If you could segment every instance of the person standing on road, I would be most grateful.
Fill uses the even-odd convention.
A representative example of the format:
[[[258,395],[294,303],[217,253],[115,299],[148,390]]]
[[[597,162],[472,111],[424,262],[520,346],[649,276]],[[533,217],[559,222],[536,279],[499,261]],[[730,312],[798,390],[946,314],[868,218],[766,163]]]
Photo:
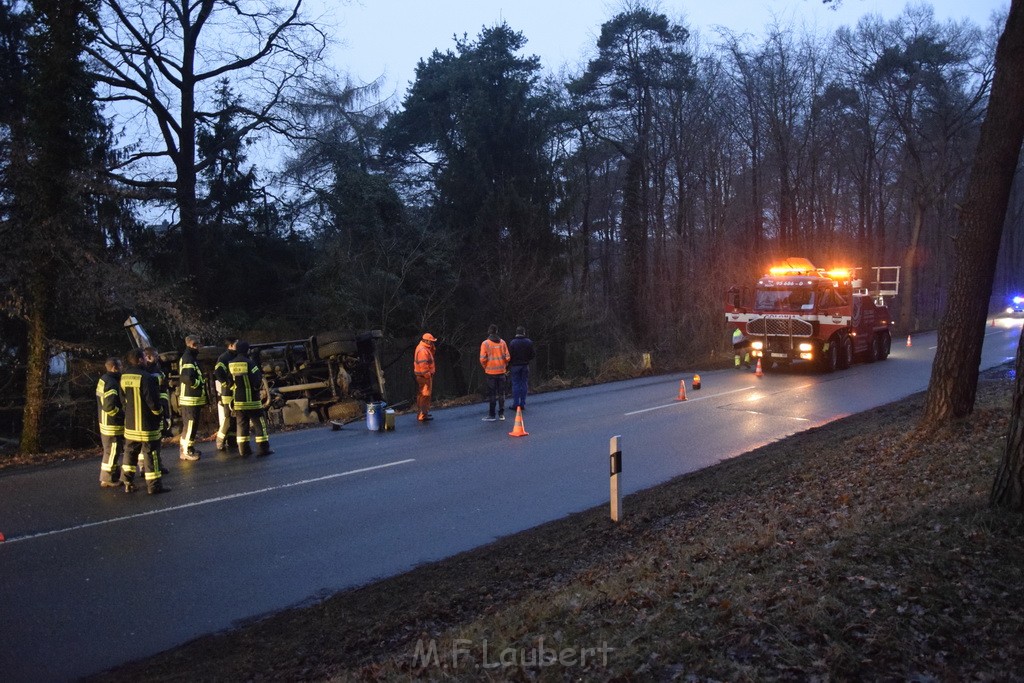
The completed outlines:
[[[533,341],[526,336],[526,330],[522,325],[516,328],[516,336],[508,343],[510,358],[510,367],[512,390],[512,410],[518,409],[525,410],[525,402],[528,390],[529,364],[535,356]]]
[[[249,343],[240,340],[236,344],[236,356],[228,362],[228,370],[231,375],[232,409],[236,416],[237,442],[239,453],[243,458],[252,454],[249,437],[250,424],[255,430],[256,456],[266,456],[272,454],[269,442],[269,427],[264,412],[260,393],[263,385],[263,376],[258,364],[249,357]]]
[[[196,440],[196,434],[201,408],[207,404],[206,382],[198,362],[197,353],[202,341],[198,335],[188,335],[185,339],[185,348],[179,360],[179,376],[178,399],[179,408],[182,418],[182,429],[180,437],[180,460],[197,461],[201,455],[194,447]]]
[[[480,348],[480,362],[485,374],[488,388],[489,414],[482,420],[486,421],[505,420],[504,409],[504,398],[505,376],[510,357],[508,347],[505,341],[499,337],[497,326],[492,324],[488,330],[488,338],[483,341]],[[498,406],[498,416],[495,418],[495,404],[497,400]]]
[[[100,487],[118,487],[123,453],[125,448],[124,429],[125,418],[121,400],[120,389],[121,374],[123,365],[120,359],[112,357],[105,361],[105,373],[99,379],[96,390],[99,426],[103,455],[101,466]]]
[[[125,412],[125,451],[120,480],[127,492],[133,491],[137,462],[143,472],[149,494],[157,494],[170,490],[162,486],[160,460],[161,428],[164,416],[157,377],[145,367],[145,357],[143,351],[134,348],[125,359],[126,367],[122,373],[120,382],[122,406]]]
[[[414,352],[414,372],[417,384],[417,397],[418,421],[423,422],[434,419],[430,412],[432,396],[432,381],[436,370],[435,359],[435,346],[436,338],[428,332],[423,335]]]
[[[734,364],[736,368],[739,368],[742,362],[743,367],[748,369],[751,367],[750,358],[750,340],[747,339],[739,328],[736,328],[732,335],[732,342],[734,350]]]
[[[218,358],[214,369],[215,387],[219,400],[217,408],[218,416],[218,430],[216,438],[216,450],[221,451],[227,450],[227,441],[235,437],[235,419],[231,411],[232,395],[228,388],[231,384],[231,376],[228,370],[228,363],[236,354],[237,337],[225,337],[224,342],[226,349]]]
[[[143,349],[143,368],[149,371],[156,379],[159,390],[159,398],[162,409],[162,421],[161,428],[162,436],[171,436],[172,420],[172,414],[170,401],[169,380],[163,369],[160,357],[160,352],[154,347],[150,346]]]

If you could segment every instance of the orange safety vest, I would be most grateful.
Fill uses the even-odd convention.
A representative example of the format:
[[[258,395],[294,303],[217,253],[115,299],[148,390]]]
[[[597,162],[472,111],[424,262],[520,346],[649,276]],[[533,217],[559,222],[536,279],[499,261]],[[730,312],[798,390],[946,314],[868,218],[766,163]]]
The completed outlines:
[[[481,344],[480,357],[481,364],[486,374],[491,375],[505,374],[507,364],[510,359],[509,351],[505,341],[501,339],[497,342],[493,342],[489,339],[485,339]]]
[[[426,341],[421,341],[415,350],[414,357],[414,374],[422,376],[431,376],[435,374],[434,348]]]

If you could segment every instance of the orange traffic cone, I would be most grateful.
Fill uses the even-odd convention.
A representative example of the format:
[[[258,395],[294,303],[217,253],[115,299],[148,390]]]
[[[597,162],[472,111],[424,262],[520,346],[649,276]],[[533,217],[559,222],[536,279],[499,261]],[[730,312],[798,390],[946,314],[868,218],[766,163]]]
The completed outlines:
[[[911,335],[908,334],[906,344],[907,347],[911,347],[912,345]]]
[[[515,421],[513,431],[509,433],[510,436],[519,437],[528,435],[524,428],[521,407],[517,407]]]
[[[996,320],[995,315],[992,319],[991,324],[992,327],[996,327]]]
[[[693,378],[692,387],[695,390],[700,390],[701,386],[701,380],[699,374],[695,374]]]
[[[755,376],[759,377],[763,376],[762,364],[760,358],[758,358],[755,371]]]
[[[686,383],[685,379],[680,381],[679,388],[679,393],[677,399],[679,401],[687,401],[686,392]]]
[[[2,532],[0,532],[0,542],[4,542],[5,540],[5,538]]]

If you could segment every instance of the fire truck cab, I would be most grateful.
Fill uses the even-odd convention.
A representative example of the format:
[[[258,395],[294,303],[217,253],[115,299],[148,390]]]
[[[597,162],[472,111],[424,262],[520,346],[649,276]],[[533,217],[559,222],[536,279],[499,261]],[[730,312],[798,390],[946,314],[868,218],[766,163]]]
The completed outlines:
[[[847,368],[858,358],[870,362],[887,359],[891,349],[891,318],[883,297],[895,295],[898,291],[899,267],[875,267],[876,278],[872,290],[864,288],[857,269],[839,268],[826,270],[817,268],[807,259],[791,257],[771,267],[753,289],[734,287],[728,290],[725,305],[726,322],[729,326],[739,328],[750,344],[752,356],[762,360],[763,369],[799,362],[815,363],[826,372]]]

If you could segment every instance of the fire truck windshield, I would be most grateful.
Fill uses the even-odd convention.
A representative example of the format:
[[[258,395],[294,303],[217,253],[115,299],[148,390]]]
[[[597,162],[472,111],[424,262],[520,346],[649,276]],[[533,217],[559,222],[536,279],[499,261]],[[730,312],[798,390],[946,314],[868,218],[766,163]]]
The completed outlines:
[[[763,311],[775,311],[794,312],[809,311],[814,309],[815,291],[809,288],[777,289],[760,289],[756,291],[755,309]]]

